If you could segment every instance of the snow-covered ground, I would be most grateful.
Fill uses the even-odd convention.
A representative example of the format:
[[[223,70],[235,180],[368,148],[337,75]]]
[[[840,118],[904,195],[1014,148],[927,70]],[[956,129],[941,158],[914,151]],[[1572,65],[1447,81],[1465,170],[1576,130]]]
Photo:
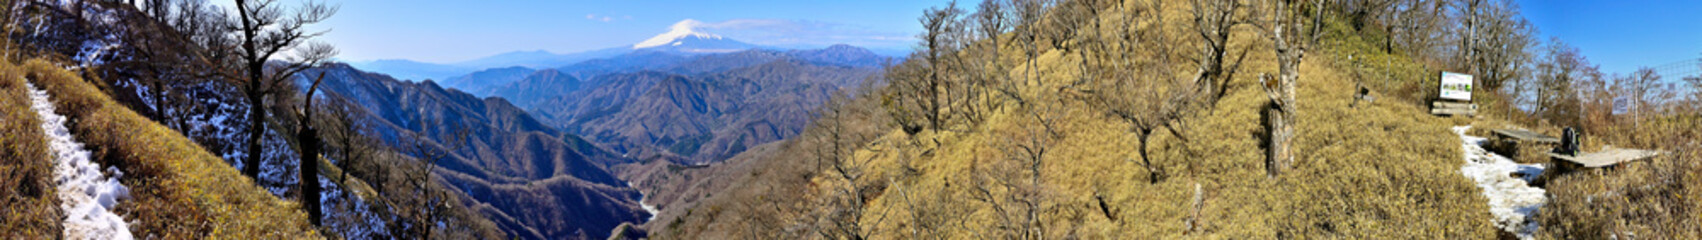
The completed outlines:
[[[83,144],[76,141],[65,126],[66,117],[56,114],[46,92],[38,89],[33,85],[27,85],[30,91],[31,106],[42,119],[42,127],[49,141],[55,163],[54,172],[61,207],[66,215],[64,225],[64,237],[70,239],[134,239],[128,228],[128,223],[109,210],[120,200],[129,198],[128,189],[119,183],[118,178],[123,175],[116,168],[108,169],[115,175],[110,178],[104,177],[98,165],[90,161],[90,153],[83,148]]]
[[[1539,208],[1546,203],[1544,188],[1531,187],[1528,183],[1544,172],[1544,166],[1537,164],[1519,164],[1507,158],[1486,150],[1481,146],[1488,140],[1481,137],[1471,136],[1464,134],[1471,126],[1457,126],[1452,130],[1462,138],[1462,148],[1465,154],[1465,162],[1460,171],[1465,176],[1474,180],[1489,200],[1489,205],[1497,227],[1505,231],[1513,233],[1521,239],[1533,239],[1532,234],[1539,228],[1533,216]],[[1513,173],[1520,173],[1523,177],[1514,177]]]
[[[639,202],[642,208],[648,212],[651,216],[645,222],[653,221],[659,214],[659,210],[654,206],[645,203],[645,200],[647,200],[648,196],[647,194],[643,194],[643,191],[639,191],[641,194],[641,198]],[[629,188],[635,188],[631,182],[625,182]]]

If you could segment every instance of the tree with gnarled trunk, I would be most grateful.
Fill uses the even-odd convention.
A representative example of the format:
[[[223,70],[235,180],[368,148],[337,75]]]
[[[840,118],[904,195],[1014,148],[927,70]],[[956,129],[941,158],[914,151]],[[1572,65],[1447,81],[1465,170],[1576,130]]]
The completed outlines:
[[[1290,168],[1294,161],[1293,140],[1295,136],[1295,126],[1298,121],[1295,85],[1300,76],[1299,67],[1309,47],[1322,36],[1321,32],[1325,0],[1313,0],[1314,6],[1307,10],[1304,0],[1262,0],[1268,18],[1263,21],[1254,21],[1273,43],[1279,67],[1279,73],[1276,81],[1271,81],[1269,74],[1261,74],[1260,79],[1271,105],[1267,110],[1266,117],[1269,140],[1267,148],[1267,177],[1274,178]],[[1311,19],[1306,19],[1303,15],[1308,10],[1312,10]]]
[[[1108,115],[1128,123],[1137,140],[1140,164],[1148,170],[1148,182],[1156,183],[1164,180],[1166,172],[1154,162],[1149,152],[1154,135],[1168,133],[1178,139],[1187,140],[1181,132],[1182,121],[1194,106],[1202,92],[1203,80],[1216,76],[1195,75],[1191,77],[1175,72],[1177,47],[1165,43],[1175,42],[1171,35],[1156,27],[1165,25],[1163,17],[1155,11],[1164,6],[1154,4],[1115,4],[1119,11],[1127,13],[1116,18],[1105,18],[1113,22],[1104,25],[1114,27],[1103,34],[1092,34],[1082,41],[1089,54],[1081,54],[1082,81],[1088,81],[1085,101],[1103,109]],[[1204,69],[1222,69],[1218,67],[1200,66]],[[1200,59],[1212,59],[1212,56],[1199,56]],[[1197,74],[1216,74],[1212,71]]]
[[[851,130],[855,126],[849,125],[853,117],[848,105],[848,97],[842,93],[836,93],[820,109],[811,129],[817,130],[813,148],[818,164],[826,164],[827,170],[825,178],[833,179],[832,186],[824,200],[823,207],[818,217],[823,225],[816,228],[818,234],[828,239],[866,239],[874,233],[885,219],[885,213],[875,215],[868,211],[868,196],[880,192],[877,181],[866,178],[868,165],[874,160],[873,156],[858,158],[855,153],[859,143],[864,142],[866,137]],[[866,219],[874,219],[875,224],[864,224]]]
[[[242,72],[235,78],[249,105],[249,121],[246,154],[243,173],[258,180],[262,156],[261,142],[267,130],[266,99],[277,91],[289,91],[281,88],[299,72],[314,67],[335,55],[335,49],[327,44],[309,41],[325,32],[310,32],[305,27],[327,19],[336,12],[336,8],[314,2],[307,2],[292,12],[287,12],[273,0],[236,0],[236,11],[239,18],[236,22],[237,56],[236,66],[231,68]],[[281,59],[283,64],[274,65],[274,60]]]
[[[323,212],[321,208],[321,187],[318,182],[320,157],[323,147],[323,140],[320,134],[320,128],[314,125],[316,107],[313,103],[315,94],[324,79],[324,72],[321,72],[308,89],[301,106],[296,110],[295,139],[299,150],[298,155],[300,201],[304,210],[309,213],[309,221],[316,226],[322,226]]]
[[[961,31],[957,19],[962,13],[953,0],[944,8],[929,8],[919,20],[925,31],[919,37],[921,41],[923,56],[927,64],[925,69],[926,73],[925,86],[920,93],[921,97],[925,97],[922,110],[927,111],[924,115],[930,124],[929,128],[936,130],[944,129],[944,121],[942,112],[948,109],[953,100],[947,91],[952,83],[948,78],[951,73],[948,69],[952,67],[951,58],[956,58],[954,46],[956,40],[954,32]]]
[[[1197,34],[1202,43],[1199,48],[1200,54],[1196,59],[1198,65],[1194,81],[1204,91],[1203,95],[1207,97],[1205,105],[1212,106],[1227,93],[1227,86],[1239,69],[1251,47],[1242,50],[1237,56],[1233,63],[1226,63],[1226,58],[1229,54],[1228,44],[1232,38],[1233,28],[1246,22],[1245,18],[1236,12],[1246,5],[1237,0],[1194,0],[1193,5],[1193,29]]]

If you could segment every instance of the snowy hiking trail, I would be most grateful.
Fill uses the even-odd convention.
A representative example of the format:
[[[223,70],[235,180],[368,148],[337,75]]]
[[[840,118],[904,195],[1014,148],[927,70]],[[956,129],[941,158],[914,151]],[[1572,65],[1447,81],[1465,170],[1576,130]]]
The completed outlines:
[[[1533,216],[1547,201],[1544,189],[1530,186],[1528,183],[1544,172],[1545,168],[1542,164],[1519,164],[1505,157],[1493,153],[1483,148],[1482,144],[1488,141],[1486,138],[1466,135],[1465,132],[1472,126],[1458,126],[1451,129],[1462,138],[1462,147],[1466,163],[1461,166],[1461,174],[1475,181],[1487,199],[1496,227],[1504,231],[1515,234],[1520,239],[1534,239],[1533,233],[1539,228]],[[1523,177],[1513,177],[1513,173],[1520,173]]]
[[[65,126],[66,117],[56,114],[46,91],[38,89],[35,85],[26,83],[31,101],[31,107],[40,117],[43,129],[51,148],[54,164],[54,177],[61,208],[66,214],[63,233],[66,239],[133,239],[126,221],[110,210],[119,200],[129,198],[128,189],[119,183],[117,178],[123,175],[116,168],[110,169],[114,175],[110,178],[104,177],[98,165],[90,161],[90,152],[84,149],[82,144],[76,141]]]

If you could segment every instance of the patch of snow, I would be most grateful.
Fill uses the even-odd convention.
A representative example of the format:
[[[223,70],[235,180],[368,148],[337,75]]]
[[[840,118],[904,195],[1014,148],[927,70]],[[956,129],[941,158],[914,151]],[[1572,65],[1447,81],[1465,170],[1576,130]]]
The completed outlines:
[[[676,23],[670,27],[669,31],[653,37],[632,46],[633,49],[638,49],[662,46],[670,44],[679,45],[675,40],[693,36],[706,39],[722,39],[722,36],[695,31],[695,29],[705,23],[692,19],[687,19]]]
[[[111,210],[119,201],[130,197],[127,188],[118,182],[118,178],[122,177],[122,173],[115,168],[107,168],[114,175],[110,178],[104,177],[98,165],[90,160],[90,152],[84,149],[82,144],[76,141],[65,126],[66,117],[56,114],[46,91],[37,89],[33,84],[25,84],[29,88],[32,108],[42,119],[42,127],[49,141],[55,163],[54,172],[61,207],[66,215],[64,225],[64,236],[69,239],[133,239],[126,222]]]
[[[648,212],[651,216],[645,222],[653,221],[659,214],[659,209],[652,205],[646,204],[644,200],[647,200],[648,196],[647,194],[643,194],[643,191],[639,191],[641,194],[641,198],[639,201],[641,208]],[[635,188],[631,182],[626,182],[626,185],[630,188]]]
[[[1457,126],[1452,130],[1461,137],[1466,162],[1459,171],[1465,176],[1475,181],[1489,200],[1490,211],[1498,228],[1514,234],[1521,239],[1534,239],[1532,235],[1538,228],[1538,224],[1533,218],[1538,209],[1546,203],[1545,189],[1530,186],[1528,182],[1533,180],[1544,171],[1545,167],[1539,164],[1519,164],[1503,156],[1498,155],[1484,149],[1482,145],[1488,139],[1464,134],[1471,126]],[[1513,177],[1516,172],[1523,177]]]

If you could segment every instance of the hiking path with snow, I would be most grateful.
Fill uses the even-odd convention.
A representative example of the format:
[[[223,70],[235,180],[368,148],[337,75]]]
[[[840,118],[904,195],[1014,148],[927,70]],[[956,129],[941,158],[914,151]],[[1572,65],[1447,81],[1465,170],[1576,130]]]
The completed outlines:
[[[1533,233],[1539,228],[1534,218],[1536,211],[1547,202],[1544,189],[1530,186],[1529,182],[1541,175],[1545,167],[1539,164],[1519,164],[1508,158],[1491,152],[1481,146],[1489,140],[1482,137],[1470,136],[1465,133],[1472,126],[1458,126],[1451,129],[1461,137],[1465,163],[1461,168],[1460,173],[1475,181],[1488,201],[1495,226],[1525,240],[1534,239]],[[1523,177],[1515,177],[1513,173],[1519,173]]]
[[[65,239],[133,239],[126,222],[118,215],[111,211],[118,201],[129,198],[128,189],[119,183],[118,178],[123,175],[115,168],[108,169],[113,173],[113,177],[104,177],[98,165],[90,160],[90,152],[83,148],[83,144],[76,141],[65,125],[66,117],[56,113],[46,91],[37,89],[33,84],[26,84],[30,92],[31,108],[41,117],[43,129],[50,146],[55,164],[54,176],[61,208],[67,216],[63,223]]]

